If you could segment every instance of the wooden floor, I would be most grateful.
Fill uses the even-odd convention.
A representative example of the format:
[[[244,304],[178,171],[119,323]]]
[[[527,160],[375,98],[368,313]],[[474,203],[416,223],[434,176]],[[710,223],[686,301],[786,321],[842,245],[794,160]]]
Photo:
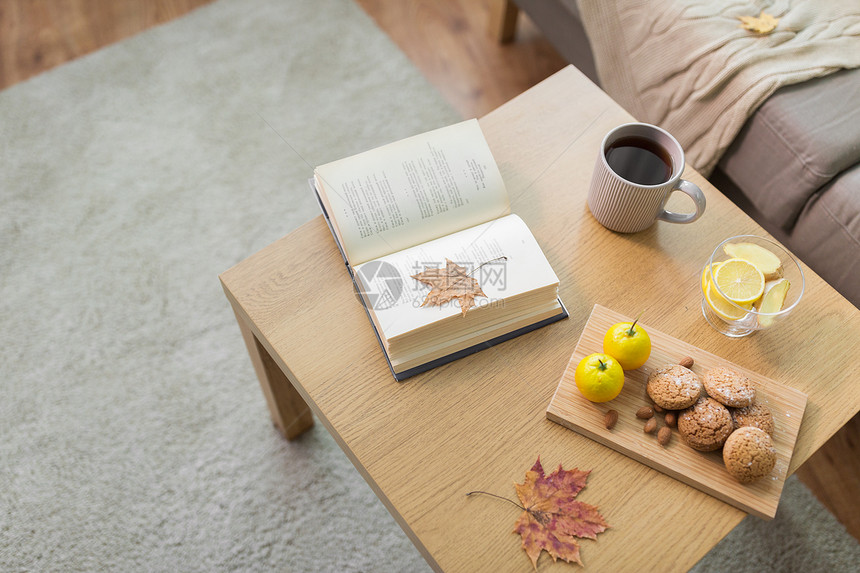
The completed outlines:
[[[565,63],[527,19],[521,14],[515,43],[500,45],[487,33],[494,0],[356,0],[405,53],[463,117],[481,116],[560,69]],[[181,15],[212,0],[69,0],[62,2],[35,2],[31,0],[2,0],[0,7],[0,89],[16,84],[44,71]],[[800,478],[860,541],[860,418],[858,414],[798,471]]]
[[[0,90],[68,61],[135,34],[147,28],[176,18],[199,6],[209,3],[212,0],[65,0],[61,2],[25,0],[1,0],[0,5]]]

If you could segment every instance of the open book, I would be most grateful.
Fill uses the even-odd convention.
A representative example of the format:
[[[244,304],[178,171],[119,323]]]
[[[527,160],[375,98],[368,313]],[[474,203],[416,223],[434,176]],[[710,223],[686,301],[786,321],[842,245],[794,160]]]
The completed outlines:
[[[315,168],[312,185],[396,380],[400,380],[566,317],[567,312],[558,297],[558,279],[530,230],[518,216],[511,214],[507,190],[477,120],[470,120],[409,138]],[[456,298],[439,305],[423,304],[431,287],[412,277],[428,269],[447,268],[447,260],[457,263],[462,280],[475,279],[483,295],[461,308],[462,299]]]

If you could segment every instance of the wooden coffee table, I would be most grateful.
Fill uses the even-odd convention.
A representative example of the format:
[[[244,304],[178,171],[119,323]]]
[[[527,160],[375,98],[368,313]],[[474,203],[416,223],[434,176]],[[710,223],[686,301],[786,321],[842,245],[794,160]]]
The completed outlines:
[[[570,318],[400,383],[394,381],[325,222],[319,216],[221,275],[224,290],[234,309],[276,425],[290,439],[313,425],[312,413],[325,426],[434,569],[450,571],[526,571],[532,566],[512,530],[520,510],[488,497],[465,497],[470,490],[484,490],[515,499],[514,482],[520,482],[539,454],[547,472],[560,465],[594,470],[578,499],[598,505],[612,528],[581,547],[584,564],[594,571],[683,569],[693,565],[745,516],[741,511],[546,419],[545,412],[595,302],[631,317],[643,312],[650,326],[808,394],[809,400],[790,467],[792,472],[860,409],[860,361],[855,354],[860,334],[860,312],[806,267],[805,298],[783,327],[736,341],[713,331],[701,315],[699,273],[712,248],[723,238],[740,233],[767,234],[691,168],[684,176],[702,187],[709,205],[703,218],[689,226],[662,223],[635,235],[620,235],[604,229],[589,214],[584,200],[602,135],[632,117],[571,66],[481,119],[481,124],[507,183],[514,211],[528,223],[556,271]],[[549,556],[541,556],[541,569],[552,565]]]

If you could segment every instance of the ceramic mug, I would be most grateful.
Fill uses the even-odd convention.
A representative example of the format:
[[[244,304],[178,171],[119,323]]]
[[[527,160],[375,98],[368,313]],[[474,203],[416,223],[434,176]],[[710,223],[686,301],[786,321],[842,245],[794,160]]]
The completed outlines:
[[[632,233],[646,229],[659,220],[675,223],[690,223],[700,218],[705,209],[706,200],[700,188],[694,184],[681,178],[685,165],[683,149],[674,137],[659,127],[644,123],[629,123],[614,128],[603,139],[591,181],[587,200],[590,211],[601,224],[615,232]],[[674,191],[684,192],[693,199],[696,210],[690,213],[677,213],[666,211],[664,206]]]

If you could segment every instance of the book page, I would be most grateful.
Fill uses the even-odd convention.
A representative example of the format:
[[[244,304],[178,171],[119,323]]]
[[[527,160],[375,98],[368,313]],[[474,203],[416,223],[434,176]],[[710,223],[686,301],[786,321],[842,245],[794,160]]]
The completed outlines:
[[[353,266],[502,216],[510,212],[509,200],[501,175],[477,121],[474,119],[418,135],[315,168],[315,182],[349,261]]]
[[[440,306],[420,306],[431,288],[411,277],[430,267],[444,267],[448,258],[467,269],[478,282],[486,297],[475,297],[475,306],[502,305],[511,297],[558,284],[558,279],[542,251],[525,223],[517,215],[509,215],[366,263],[355,267],[356,277],[363,288],[382,335],[388,340],[451,317],[469,319],[468,314],[480,309],[470,309],[465,318],[461,317],[459,301],[452,301]]]
[[[561,305],[556,298],[552,303],[545,304],[534,308],[534,311],[526,315],[519,315],[508,320],[493,324],[468,335],[464,335],[458,338],[430,345],[411,353],[401,353],[389,356],[391,364],[396,372],[401,372],[481,343],[550,318],[557,317],[561,311]]]

